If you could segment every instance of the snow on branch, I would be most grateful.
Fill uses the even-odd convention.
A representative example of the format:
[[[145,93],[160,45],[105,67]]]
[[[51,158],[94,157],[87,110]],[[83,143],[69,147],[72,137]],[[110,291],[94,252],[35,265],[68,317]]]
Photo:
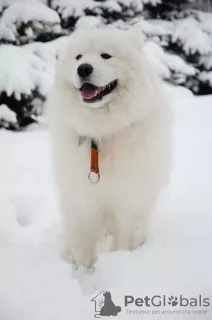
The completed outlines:
[[[13,123],[16,123],[17,119],[16,113],[9,109],[7,105],[0,105],[0,121],[5,121]]]
[[[172,43],[177,43],[182,46],[186,54],[193,54],[197,53],[202,54],[208,54],[211,50],[211,40],[209,35],[201,29],[201,25],[200,24],[197,20],[192,17],[189,17],[184,19],[176,20],[174,26],[174,30],[172,38]]]
[[[140,0],[145,4],[151,4],[153,6],[157,6],[157,5],[162,3],[162,0]]]
[[[36,89],[36,87],[40,87],[43,81],[43,77],[45,66],[43,62],[40,58],[28,51],[20,47],[15,46],[11,45],[1,45],[0,48],[0,92],[6,92],[7,96],[14,94],[16,99],[19,100],[21,99],[21,95],[30,95],[32,91]]]
[[[60,18],[56,11],[49,8],[45,5],[41,3],[37,2],[26,2],[22,3],[16,2],[18,3],[11,4],[3,13],[0,22],[0,39],[6,41],[12,42],[16,43],[18,36],[19,38],[18,30],[23,24],[26,26],[25,37],[33,37],[33,33],[36,31],[45,32],[45,27],[50,33],[54,27],[58,29],[53,31],[60,32]]]

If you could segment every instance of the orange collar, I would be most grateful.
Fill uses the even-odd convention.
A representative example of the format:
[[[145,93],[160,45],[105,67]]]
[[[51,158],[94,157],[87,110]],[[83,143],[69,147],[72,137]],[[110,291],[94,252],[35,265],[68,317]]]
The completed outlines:
[[[100,179],[99,165],[98,152],[99,154],[98,146],[95,140],[91,139],[90,159],[90,171],[88,176],[90,181],[95,184],[96,183],[98,183]]]

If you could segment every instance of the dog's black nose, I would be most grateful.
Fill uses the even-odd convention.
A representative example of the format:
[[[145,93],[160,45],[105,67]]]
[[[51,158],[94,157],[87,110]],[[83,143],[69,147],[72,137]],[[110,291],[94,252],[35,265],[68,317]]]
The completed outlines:
[[[79,65],[79,66],[77,70],[78,75],[82,78],[86,78],[87,77],[93,72],[93,68],[92,65],[86,63]]]

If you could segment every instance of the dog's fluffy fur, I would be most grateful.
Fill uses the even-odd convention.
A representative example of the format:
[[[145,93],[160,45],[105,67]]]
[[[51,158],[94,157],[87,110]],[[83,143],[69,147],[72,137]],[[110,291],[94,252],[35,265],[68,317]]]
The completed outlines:
[[[77,265],[91,266],[95,260],[97,244],[104,235],[112,235],[112,250],[132,250],[139,247],[145,240],[148,228],[149,216],[164,185],[168,182],[170,170],[171,120],[171,114],[169,106],[162,93],[160,81],[144,56],[142,43],[137,28],[133,28],[127,31],[107,28],[87,30],[77,30],[70,36],[70,42],[64,55],[60,60],[54,85],[48,100],[56,174],[61,204],[64,244],[63,249],[66,258],[72,257],[72,261]],[[104,97],[101,101],[93,103],[84,102],[80,93],[80,80],[77,74],[77,67],[83,63],[88,63],[95,68],[89,82],[97,86],[102,87],[117,79],[118,84],[114,91]],[[90,138],[96,139],[100,142],[99,153],[99,162],[101,178],[99,183],[93,184],[89,181],[88,176],[90,165]],[[101,53],[111,54],[111,59],[103,59]],[[85,141],[79,145],[79,137],[86,137]],[[77,55],[82,55],[81,59],[76,59]]]

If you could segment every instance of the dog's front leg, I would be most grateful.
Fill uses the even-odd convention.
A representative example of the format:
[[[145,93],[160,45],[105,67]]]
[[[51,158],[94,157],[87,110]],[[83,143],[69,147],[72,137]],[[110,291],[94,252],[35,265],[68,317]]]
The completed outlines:
[[[125,203],[125,206],[121,206],[116,208],[115,215],[116,226],[114,235],[113,236],[113,250],[133,250],[139,247],[145,242],[148,231],[148,217],[142,215],[140,207],[136,209],[131,206],[127,206]]]
[[[74,220],[72,216],[63,216],[62,223],[62,232],[63,236],[62,249],[62,255],[65,261],[69,263],[72,263],[77,266],[82,266],[89,267],[93,265],[96,259],[96,246],[99,239],[100,231],[100,224],[98,220],[98,214],[94,219],[92,211],[89,218],[89,210],[86,215],[82,215],[79,211],[74,214]]]

